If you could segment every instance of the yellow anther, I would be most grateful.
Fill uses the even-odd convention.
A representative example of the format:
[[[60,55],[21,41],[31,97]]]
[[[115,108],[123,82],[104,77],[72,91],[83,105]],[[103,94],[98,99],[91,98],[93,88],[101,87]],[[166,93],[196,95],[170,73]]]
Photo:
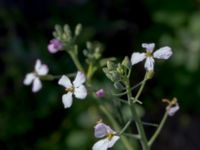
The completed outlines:
[[[108,132],[107,137],[110,141],[113,137],[114,136],[113,133],[109,133]]]
[[[146,54],[146,57],[152,57],[152,52],[146,52],[145,56]]]
[[[70,92],[74,93],[72,92],[74,92],[74,88],[72,87],[68,88],[66,88],[65,91]]]

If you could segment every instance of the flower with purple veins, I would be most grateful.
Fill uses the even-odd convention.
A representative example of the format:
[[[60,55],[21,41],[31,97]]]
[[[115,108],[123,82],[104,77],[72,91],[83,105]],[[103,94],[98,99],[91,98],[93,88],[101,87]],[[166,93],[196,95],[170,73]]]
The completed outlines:
[[[54,54],[55,53],[62,49],[63,47],[63,45],[61,41],[57,39],[52,39],[48,45],[48,50],[49,52]]]
[[[101,122],[98,122],[96,126],[95,127],[95,133],[94,133],[96,138],[101,138],[105,137],[105,138],[98,141],[93,145],[92,150],[107,150],[109,148],[113,147],[114,144],[118,141],[120,137],[116,134],[116,132],[112,130],[109,126]]]
[[[72,84],[70,80],[67,76],[63,75],[58,82],[58,84],[64,86],[67,93],[62,96],[62,101],[64,105],[65,108],[67,108],[71,107],[73,100],[72,95],[74,94],[76,98],[81,99],[85,99],[87,95],[87,90],[83,84],[86,80],[86,78],[84,74],[84,73],[78,71],[78,72]]]
[[[161,59],[165,59],[165,60],[170,58],[172,54],[172,51],[170,47],[166,46],[159,49],[154,52],[153,51],[155,47],[155,43],[149,43],[151,44],[144,43],[143,42],[142,47],[146,49],[146,53],[144,53],[134,52],[131,57],[131,61],[132,65],[136,64],[144,60],[145,59],[146,59],[145,64],[144,66],[147,71],[153,71],[154,69],[154,58]]]
[[[41,62],[38,58],[35,64],[35,68],[34,72],[28,73],[25,77],[24,81],[22,82],[26,85],[31,85],[29,84],[33,83],[32,90],[33,92],[37,92],[42,88],[42,84],[40,80],[40,77],[43,76],[47,75],[49,70],[47,65],[41,63]]]

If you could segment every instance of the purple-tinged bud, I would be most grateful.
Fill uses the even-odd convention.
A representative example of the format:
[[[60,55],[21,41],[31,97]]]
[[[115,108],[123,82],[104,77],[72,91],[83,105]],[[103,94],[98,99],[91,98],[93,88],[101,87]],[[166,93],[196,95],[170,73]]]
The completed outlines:
[[[105,94],[103,89],[98,89],[100,90],[96,91],[96,96],[99,97],[104,97]]]
[[[61,41],[57,39],[52,39],[48,45],[48,50],[49,52],[54,54],[55,53],[62,49],[63,45]]]

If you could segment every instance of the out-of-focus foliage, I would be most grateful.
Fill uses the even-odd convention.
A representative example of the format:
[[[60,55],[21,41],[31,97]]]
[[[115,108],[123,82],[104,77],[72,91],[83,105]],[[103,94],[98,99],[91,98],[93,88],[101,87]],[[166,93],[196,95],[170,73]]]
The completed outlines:
[[[133,50],[139,49],[141,42],[155,42],[161,45],[168,45],[173,48],[174,55],[170,62],[165,64],[161,62],[156,67],[155,79],[149,82],[143,95],[145,97],[144,104],[147,109],[147,120],[159,121],[163,107],[159,98],[176,96],[180,103],[181,110],[178,116],[178,121],[170,119],[169,130],[163,131],[163,139],[167,141],[160,140],[160,145],[169,145],[168,149],[187,149],[196,150],[200,149],[198,143],[199,137],[197,128],[191,129],[192,124],[195,128],[200,120],[193,118],[200,114],[199,108],[200,104],[200,83],[198,83],[200,72],[200,19],[199,1],[191,0],[152,0],[140,1],[122,0],[116,1],[100,0],[96,1],[88,0],[70,0],[46,1],[42,2],[37,0],[33,2],[23,1],[17,3],[13,1],[8,2],[4,1],[0,2],[0,63],[1,67],[0,84],[0,149],[4,150],[9,149],[43,149],[56,150],[60,149],[79,150],[90,150],[95,140],[93,136],[93,127],[95,123],[100,117],[99,111],[93,100],[89,97],[84,101],[75,100],[72,108],[65,110],[62,105],[61,98],[62,92],[56,81],[52,83],[44,82],[43,88],[39,93],[35,94],[31,93],[30,87],[24,87],[22,84],[25,74],[33,70],[33,66],[36,58],[42,59],[44,63],[49,64],[50,72],[59,74],[76,71],[68,55],[61,53],[54,55],[49,54],[47,50],[48,41],[52,38],[51,33],[55,24],[63,24],[67,23],[73,26],[80,22],[86,27],[79,41],[81,46],[80,49],[85,47],[83,41],[94,40],[99,40],[105,44],[104,56],[121,56],[121,60],[126,55],[130,56]],[[108,80],[102,81],[102,72],[98,72],[95,76],[99,80],[95,81],[97,89],[103,86],[108,92],[111,89]],[[123,148],[119,142],[116,146],[119,150]],[[155,149],[165,150],[158,144]],[[133,78],[133,82],[138,82],[141,78]],[[189,133],[190,137],[189,141],[184,134]],[[121,110],[129,115],[125,107]],[[140,76],[140,71],[133,76]],[[177,144],[175,141],[179,141],[182,145]],[[114,114],[120,110],[113,110]],[[174,131],[175,122],[177,125]],[[154,92],[152,94],[149,89]],[[157,118],[155,114],[159,114]],[[170,135],[171,139],[167,139]],[[193,147],[191,143],[195,143]],[[118,120],[121,119],[119,115]]]

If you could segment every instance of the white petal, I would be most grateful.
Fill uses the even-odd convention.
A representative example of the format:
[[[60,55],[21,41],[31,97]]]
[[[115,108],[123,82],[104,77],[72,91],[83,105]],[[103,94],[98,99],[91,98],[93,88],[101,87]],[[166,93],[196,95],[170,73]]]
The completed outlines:
[[[33,82],[32,90],[33,92],[37,92],[42,88],[42,84],[39,78],[35,78]]]
[[[49,70],[47,65],[44,64],[42,65],[41,66],[37,71],[37,74],[40,75],[47,75],[47,74]]]
[[[145,65],[145,69],[149,71],[153,71],[154,69],[154,59],[151,57],[147,57],[146,60]]]
[[[150,44],[146,43],[142,43],[142,47],[146,49],[147,52],[152,52],[155,46],[155,43],[148,43]]]
[[[73,82],[73,83],[75,87],[79,87],[81,85],[86,81],[86,77],[85,77],[84,73],[83,73],[79,71],[78,71],[74,81]]]
[[[171,57],[172,53],[172,51],[170,47],[166,46],[167,47],[163,47],[157,50],[153,53],[154,58],[163,59],[169,59],[167,58]]]
[[[111,140],[109,142],[108,148],[114,147],[113,146],[117,141],[120,137],[118,136],[113,136]]]
[[[71,92],[67,92],[69,93],[63,95],[62,97],[62,101],[64,105],[64,108],[67,108],[71,107],[73,101],[72,97],[72,93]]]
[[[36,77],[34,73],[28,73],[25,77],[24,81],[22,82],[26,85],[30,85]]]
[[[108,149],[109,141],[107,138],[105,139],[100,140],[93,145],[92,150],[107,150]]]
[[[35,71],[38,72],[38,71],[42,64],[41,65],[41,60],[39,59],[37,59],[35,65]]]
[[[59,79],[58,84],[64,86],[66,88],[71,88],[72,86],[72,84],[70,80],[67,76],[64,75]]]
[[[80,85],[82,86],[75,88],[74,94],[76,98],[83,99],[85,99],[87,95],[87,90],[84,85]]]
[[[142,53],[137,52],[133,53],[131,57],[131,61],[132,65],[136,64],[142,61],[146,58],[145,53]]]

